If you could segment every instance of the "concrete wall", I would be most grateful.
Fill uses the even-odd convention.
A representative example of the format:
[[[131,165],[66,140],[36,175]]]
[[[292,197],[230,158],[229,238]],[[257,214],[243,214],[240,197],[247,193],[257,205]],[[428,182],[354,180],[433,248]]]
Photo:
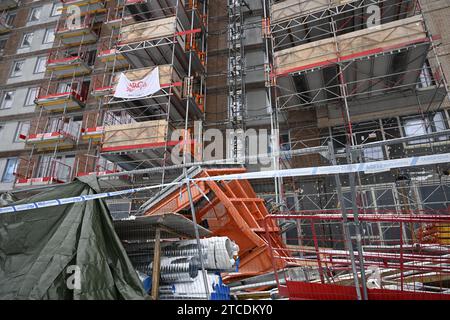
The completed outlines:
[[[1,117],[22,114],[33,113],[35,109],[35,105],[26,106],[26,101],[29,88],[33,88],[37,86],[24,86],[26,87],[21,87],[10,89],[14,91],[14,95],[12,104],[11,108],[7,109],[0,109],[0,120],[1,122]]]
[[[3,127],[0,131],[0,151],[21,150],[24,148],[24,142],[16,141],[15,140],[17,130],[19,122],[20,121],[8,121],[10,122],[6,122],[2,123]]]

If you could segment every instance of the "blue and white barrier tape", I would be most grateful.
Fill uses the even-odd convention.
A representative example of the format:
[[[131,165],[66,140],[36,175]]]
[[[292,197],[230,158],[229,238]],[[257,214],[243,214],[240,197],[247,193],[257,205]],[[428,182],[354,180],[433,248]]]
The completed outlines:
[[[399,159],[371,162],[340,165],[302,168],[279,170],[275,170],[256,172],[250,172],[239,174],[233,174],[190,179],[192,181],[208,181],[254,179],[258,179],[278,177],[284,177],[322,175],[339,174],[354,172],[360,172],[371,173],[387,171],[391,169],[445,163],[450,163],[450,152],[443,154],[422,156]],[[66,204],[82,202],[95,199],[106,198],[149,190],[174,185],[181,185],[186,183],[186,181],[182,181],[175,183],[170,183],[104,193],[65,198],[4,207],[0,208],[0,213],[8,213],[55,206]]]

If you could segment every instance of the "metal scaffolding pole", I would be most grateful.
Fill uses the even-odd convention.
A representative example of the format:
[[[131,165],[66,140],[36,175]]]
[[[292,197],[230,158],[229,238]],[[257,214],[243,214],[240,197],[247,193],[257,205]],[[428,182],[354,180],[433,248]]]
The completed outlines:
[[[358,273],[357,271],[353,246],[351,239],[351,235],[349,226],[350,222],[348,220],[347,211],[344,200],[340,178],[338,174],[334,175],[336,186],[337,196],[339,201],[342,214],[343,222],[343,228],[346,246],[349,253],[355,288],[357,294],[358,300],[362,300],[361,290],[360,289]],[[330,158],[332,164],[335,165],[337,164],[335,156],[332,142],[329,142]]]

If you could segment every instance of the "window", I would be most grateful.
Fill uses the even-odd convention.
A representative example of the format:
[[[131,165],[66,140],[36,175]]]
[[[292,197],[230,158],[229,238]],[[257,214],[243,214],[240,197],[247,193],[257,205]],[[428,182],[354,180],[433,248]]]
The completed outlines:
[[[46,29],[44,38],[43,42],[44,44],[53,43],[55,38],[54,29],[52,28],[48,28],[50,29]]]
[[[8,13],[6,20],[6,24],[9,26],[12,26],[14,22],[16,15],[15,11],[14,13]]]
[[[433,123],[435,132],[441,132],[447,130],[447,129],[444,117],[442,112],[437,112],[433,117]],[[448,138],[448,136],[439,136],[436,138],[440,141],[447,140]]]
[[[10,109],[12,106],[14,95],[14,91],[5,91],[3,94],[0,109]]]
[[[7,37],[5,38],[0,38],[0,53],[3,52],[4,48],[5,49],[8,38]]]
[[[422,118],[410,118],[404,120],[404,131],[406,136],[409,137],[420,135],[424,135],[430,133],[443,131],[447,129],[446,121],[442,112],[436,112],[438,113],[426,115]],[[439,136],[435,138],[426,138],[409,141],[408,144],[412,145],[414,144],[427,143],[435,141],[440,141],[447,140],[449,136]]]
[[[381,146],[373,146],[375,147],[365,148],[363,150],[363,156],[365,160],[366,161],[383,160],[384,158],[383,147]]]
[[[427,127],[426,120],[421,118],[416,118],[414,119],[410,119],[405,121],[404,129],[405,131],[405,135],[408,137],[419,135],[423,135],[427,133]],[[427,139],[419,139],[417,140],[409,141],[408,144],[412,144],[425,143],[430,141]]]
[[[21,45],[20,47],[22,48],[26,47],[30,47],[32,42],[33,37],[33,33],[32,32],[30,33],[24,33],[22,40]]]
[[[15,142],[23,142],[23,140],[21,138],[21,136],[27,136],[29,132],[30,126],[30,122],[28,121],[24,121],[26,122],[19,122],[18,125],[15,136],[14,141]]]
[[[75,161],[75,155],[64,155],[66,156],[61,156],[56,158],[55,166],[54,170],[55,172],[55,176],[59,179],[65,182],[71,181],[70,180],[72,175],[72,171],[74,167]]]
[[[32,87],[34,88],[29,88],[27,94],[24,107],[25,106],[34,106],[34,101],[37,97],[38,92],[38,88],[36,87]]]
[[[62,118],[60,117],[52,117],[54,118],[49,118],[49,120],[47,126],[46,132],[50,133],[51,132],[56,132],[61,128],[60,123],[62,120]]]
[[[290,139],[289,132],[285,133],[281,133],[280,136],[280,150],[281,152],[286,151],[290,151],[291,149],[291,144]],[[287,160],[291,159],[291,155],[289,154],[284,154],[282,157],[282,158]]]
[[[357,128],[355,128],[354,136],[358,145],[365,145],[362,149],[362,153],[364,161],[384,160],[384,147],[380,146],[374,146],[370,147],[366,144],[384,140],[379,127],[374,127],[372,122],[368,123],[358,123]]]
[[[18,60],[13,62],[13,67],[11,73],[11,77],[18,77],[23,75],[23,71],[25,62],[25,60]]]
[[[35,177],[41,177],[52,176],[66,182],[70,180],[75,161],[75,155],[65,155],[54,157],[50,155],[42,155],[40,158]]]
[[[433,77],[431,72],[431,68],[428,61],[426,61],[422,68],[421,73],[420,71],[419,81],[417,84],[417,88],[424,88],[429,87],[434,85],[434,82]]]
[[[51,156],[49,155],[42,155],[41,157],[40,155],[38,166],[33,175],[33,177],[45,177],[50,175],[50,168]]]
[[[41,7],[35,7],[31,9],[28,21],[31,22],[38,21],[40,19],[41,11]]]
[[[75,92],[78,84],[75,82],[73,83],[69,82],[67,83],[60,83],[58,84],[57,93],[65,93],[73,91],[74,90]]]
[[[61,12],[62,4],[59,0],[58,2],[54,3],[52,9],[51,14],[52,18],[53,16],[57,16],[61,15]]]
[[[17,158],[9,158],[11,159],[7,159],[6,165],[4,170],[2,178],[2,182],[8,182],[6,183],[13,182],[14,178],[14,173],[16,169],[17,165]]]
[[[38,57],[36,63],[34,73],[41,73],[45,72],[46,68],[47,57],[45,56],[41,57]]]

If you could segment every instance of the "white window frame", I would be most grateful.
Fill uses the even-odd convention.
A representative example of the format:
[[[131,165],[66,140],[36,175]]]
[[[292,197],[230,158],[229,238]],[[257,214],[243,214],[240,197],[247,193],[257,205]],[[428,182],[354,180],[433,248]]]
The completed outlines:
[[[23,142],[24,141],[19,138],[20,134],[23,134],[26,136],[28,135],[31,125],[31,122],[29,121],[19,121],[17,127],[15,135],[13,141],[15,143],[19,142]],[[28,125],[28,128],[26,132],[24,133],[23,130],[23,125]]]
[[[12,69],[11,70],[10,77],[21,77],[23,74],[23,68],[25,65],[25,59],[19,59],[21,60],[17,60],[13,61]],[[22,69],[20,70],[20,74],[16,74],[14,71],[18,63],[21,63],[22,65]]]
[[[30,12],[27,21],[30,22],[35,22],[40,20],[42,11],[42,6],[38,6],[30,9]],[[36,10],[39,10],[38,13],[36,20],[31,18],[35,15],[33,14]]]
[[[34,74],[37,74],[44,73],[46,70],[47,56],[38,56],[36,60],[36,62],[34,70]],[[38,71],[38,66],[40,65],[39,63],[40,61],[44,61],[43,69],[42,71]]]
[[[17,168],[18,160],[17,156],[12,158],[7,158],[6,161],[2,176],[1,182],[4,183],[9,183],[14,182],[14,174]],[[10,161],[14,161],[14,163],[12,169],[11,180],[5,180],[5,176],[7,173],[8,169],[8,165]]]
[[[58,1],[54,3],[53,4],[51,12],[50,17],[54,17],[59,16],[62,14],[62,11],[57,9],[59,8],[58,7],[62,9],[63,6],[61,2],[59,1]]]
[[[15,90],[6,90],[2,92],[0,108],[2,110],[11,109],[13,104],[15,92]],[[5,105],[5,98],[8,93],[11,97],[10,105],[7,108]]]
[[[14,21],[17,15],[17,12],[8,12],[6,17],[5,21],[8,26],[12,27],[12,26],[14,23]],[[12,22],[11,20],[12,18]]]
[[[417,117],[402,119],[402,123],[403,131],[406,137],[425,134],[447,130],[446,125],[446,121],[444,113],[439,112],[433,115],[429,114],[425,115],[425,118]],[[416,145],[441,141],[445,141],[450,138],[447,136],[441,136],[433,138],[425,138],[414,140],[407,141],[407,145],[413,146]],[[408,122],[413,122],[411,121],[422,122],[415,125],[420,126],[421,124],[420,132],[418,131],[411,132],[408,135],[406,129]],[[437,127],[436,123],[436,115],[441,114],[441,121]]]
[[[34,102],[38,95],[39,89],[38,87],[30,87],[28,89],[24,104],[24,107],[34,106],[35,104]],[[31,101],[29,101],[31,97],[31,92],[32,94],[33,90],[35,90],[35,93],[33,98],[32,99],[31,103],[28,103]]]
[[[33,39],[34,33],[32,32],[27,32],[23,34],[21,43],[20,48],[27,48],[31,47]],[[31,38],[29,40],[29,44],[24,44],[25,41],[27,36],[31,36]]]
[[[55,38],[55,29],[53,28],[49,28],[45,29],[45,32],[43,40],[43,44],[50,44],[54,42]],[[53,39],[50,41],[48,41],[48,37],[50,33],[51,31],[53,34]]]

